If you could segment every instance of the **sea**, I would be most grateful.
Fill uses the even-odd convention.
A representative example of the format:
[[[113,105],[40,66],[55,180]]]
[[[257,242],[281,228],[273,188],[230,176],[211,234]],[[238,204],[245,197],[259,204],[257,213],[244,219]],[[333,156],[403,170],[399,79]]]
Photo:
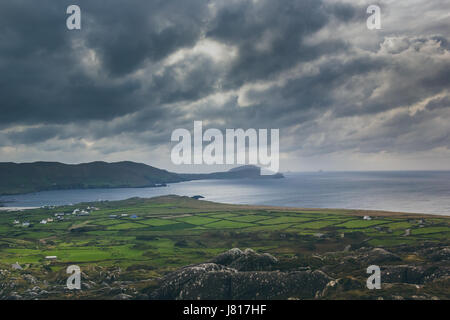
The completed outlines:
[[[234,204],[266,205],[309,208],[327,208],[360,209],[450,215],[450,171],[398,171],[378,172],[331,172],[285,173],[285,179],[203,180],[170,184],[166,187],[68,190],[47,191],[27,194],[7,196],[0,196],[0,202],[5,207],[12,207],[21,208],[75,204],[82,202],[122,200],[134,197],[142,197],[146,198],[164,195],[172,195],[189,196],[200,195],[211,201]]]

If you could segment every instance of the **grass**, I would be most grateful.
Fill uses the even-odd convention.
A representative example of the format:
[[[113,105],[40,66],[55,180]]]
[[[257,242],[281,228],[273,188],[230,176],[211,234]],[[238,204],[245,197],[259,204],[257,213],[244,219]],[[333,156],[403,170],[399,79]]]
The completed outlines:
[[[357,219],[359,220],[354,220],[339,224],[335,226],[340,227],[352,229],[358,229],[371,227],[386,223],[386,221],[382,220],[367,220]]]
[[[412,232],[413,235],[425,235],[444,232],[449,231],[447,227],[427,227],[429,228],[425,228],[413,229]]]
[[[221,220],[221,221],[210,223],[205,227],[210,228],[215,228],[213,229],[222,228],[232,228],[236,229],[239,228],[250,227],[254,225],[250,223],[238,222],[231,221],[225,220]]]
[[[363,220],[354,210],[303,210],[299,211],[257,207],[224,205],[174,196],[151,199],[132,199],[115,202],[103,202],[47,209],[43,208],[21,212],[4,212],[0,214],[0,267],[16,262],[37,267],[49,264],[56,269],[68,264],[97,265],[126,267],[134,265],[147,265],[152,267],[151,276],[161,275],[168,271],[181,266],[208,260],[219,253],[234,247],[250,247],[258,250],[295,256],[300,253],[342,250],[346,244],[360,245],[362,241],[373,246],[390,246],[419,243],[425,240],[430,241],[448,242],[450,231],[449,218],[442,217],[425,218],[425,227],[419,229],[417,223],[395,214],[380,216],[370,221]],[[84,208],[88,205],[98,207],[99,211],[94,211],[87,217],[68,215],[63,222],[53,222],[41,226],[38,221],[53,216],[57,212],[71,212],[76,208]],[[15,219],[32,223],[33,227],[25,228],[11,224]],[[59,258],[55,262],[44,261],[46,255],[55,255]],[[376,230],[375,225],[391,229],[392,233]],[[109,215],[129,214],[128,217],[109,218]],[[403,236],[406,229],[411,229],[411,236]],[[316,233],[324,234],[325,238],[318,240]],[[133,214],[139,215],[139,219],[130,219]],[[345,239],[339,236],[345,232]]]
[[[260,224],[265,225],[271,225],[287,223],[298,223],[302,222],[309,221],[312,219],[310,218],[301,218],[289,216],[283,216],[281,217],[270,219],[265,220],[260,222]]]
[[[165,219],[148,219],[146,220],[140,221],[141,223],[146,224],[152,226],[163,226],[173,224],[177,222],[171,220]]]
[[[190,217],[176,218],[176,221],[185,222],[190,224],[199,225],[204,225],[220,221],[220,220],[207,217],[206,217],[192,216],[194,217]]]

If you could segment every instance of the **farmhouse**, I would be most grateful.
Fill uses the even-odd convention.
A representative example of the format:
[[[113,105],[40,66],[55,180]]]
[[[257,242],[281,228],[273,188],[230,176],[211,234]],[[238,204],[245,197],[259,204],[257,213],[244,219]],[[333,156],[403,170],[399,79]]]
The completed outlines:
[[[87,211],[83,210],[76,216],[88,216],[91,214]]]

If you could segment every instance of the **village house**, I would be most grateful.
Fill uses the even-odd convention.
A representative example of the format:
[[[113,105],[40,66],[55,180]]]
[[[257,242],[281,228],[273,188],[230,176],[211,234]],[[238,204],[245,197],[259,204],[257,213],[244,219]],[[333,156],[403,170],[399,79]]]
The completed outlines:
[[[76,216],[89,216],[90,214],[90,213],[84,210],[83,210]]]

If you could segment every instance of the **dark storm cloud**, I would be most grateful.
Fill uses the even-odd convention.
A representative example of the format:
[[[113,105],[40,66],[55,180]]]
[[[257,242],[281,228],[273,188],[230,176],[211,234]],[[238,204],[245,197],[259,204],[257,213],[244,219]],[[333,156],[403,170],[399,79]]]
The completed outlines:
[[[165,79],[156,78],[152,87],[143,89],[141,81],[125,76],[135,71],[146,61],[158,61],[180,48],[194,45],[200,34],[200,28],[205,12],[203,1],[155,1],[148,2],[138,1],[110,1],[106,4],[100,1],[78,1],[83,10],[82,31],[68,31],[65,26],[66,8],[72,1],[42,1],[35,3],[28,1],[16,1],[0,3],[0,71],[2,75],[0,81],[2,100],[2,123],[64,123],[80,120],[109,119],[132,112],[152,104],[152,97],[157,96],[156,102],[163,103],[178,99],[174,97],[161,97],[157,90],[161,90],[171,93],[167,86],[176,87],[175,81],[166,74]],[[103,77],[97,80],[80,66],[80,61],[88,52],[80,50],[77,45],[96,51]],[[190,95],[197,96],[202,92],[195,93],[194,82],[190,82],[190,88],[174,93],[181,97]],[[202,79],[197,75],[198,84],[203,86]]]
[[[22,145],[67,153],[71,145],[78,152],[92,143],[99,153],[105,154],[169,144],[171,131],[177,128],[192,128],[193,120],[204,120],[210,128],[281,128],[282,150],[307,155],[326,154],[345,150],[370,153],[384,151],[409,153],[448,146],[449,128],[450,47],[449,24],[440,13],[449,6],[424,1],[423,9],[427,14],[412,22],[416,10],[402,3],[379,3],[386,14],[381,31],[369,31],[366,27],[368,2],[317,0],[233,0],[97,1],[14,0],[0,2],[0,147]],[[82,31],[66,30],[66,7],[76,3],[82,8]]]
[[[134,71],[146,61],[159,61],[178,49],[184,47],[193,47],[202,33],[202,26],[207,16],[206,0],[198,0],[181,1],[177,0],[153,1],[129,0],[125,2],[120,0],[108,1],[106,6],[102,1],[89,1],[83,6],[88,17],[85,30],[87,34],[87,45],[99,52],[104,68],[114,76],[120,76]]]
[[[99,1],[79,1],[83,16],[81,31],[68,31],[65,27],[65,10],[70,1],[42,1],[37,5],[24,0],[0,4],[1,37],[0,56],[2,99],[2,124],[23,123],[65,123],[83,120],[106,120],[132,113],[144,108],[158,109],[164,104],[182,101],[194,101],[214,92],[221,72],[227,73],[222,82],[241,84],[245,81],[270,78],[273,73],[278,73],[300,61],[311,59],[330,50],[343,48],[342,42],[332,41],[321,46],[310,47],[301,45],[301,38],[318,30],[325,25],[329,16],[321,11],[321,1],[284,1],[283,5],[273,1],[261,1],[253,5],[251,1],[237,1],[235,5],[230,4],[231,15],[239,15],[238,19],[244,19],[244,25],[230,18],[228,23],[237,26],[240,30],[231,29],[227,22],[227,3],[219,11],[216,17],[212,17],[208,10],[206,1],[129,1],[125,4],[121,1],[110,1],[107,5]],[[239,46],[239,56],[229,70],[224,70],[220,64],[215,65],[205,57],[190,58],[163,69],[160,74],[152,74],[152,67],[143,72],[150,72],[145,80],[129,75],[148,64],[156,64],[180,48],[193,47],[200,38],[203,32],[211,38]],[[94,77],[79,63],[83,56],[89,54],[88,50],[95,51],[101,77]],[[252,45],[266,36],[270,32],[267,46],[261,53]],[[338,17],[351,15],[347,7],[336,11]],[[187,72],[185,77],[177,80],[177,74]],[[274,10],[280,10],[279,14],[273,15]]]
[[[247,82],[264,79],[268,79],[300,62],[309,61],[333,50],[341,50],[346,47],[343,42],[330,40],[317,45],[307,45],[303,43],[304,38],[323,28],[332,16],[346,20],[352,18],[354,13],[350,5],[335,6],[324,9],[322,1],[311,0],[299,1],[277,1],[263,0],[259,1],[245,0],[244,1],[224,2],[209,27],[207,36],[222,42],[237,46],[239,51],[239,57],[233,64],[229,71],[226,86],[237,87]]]

